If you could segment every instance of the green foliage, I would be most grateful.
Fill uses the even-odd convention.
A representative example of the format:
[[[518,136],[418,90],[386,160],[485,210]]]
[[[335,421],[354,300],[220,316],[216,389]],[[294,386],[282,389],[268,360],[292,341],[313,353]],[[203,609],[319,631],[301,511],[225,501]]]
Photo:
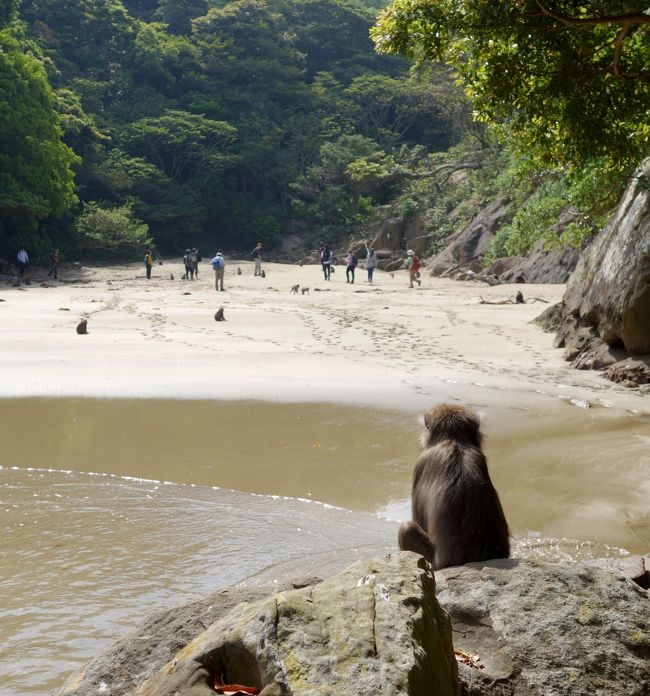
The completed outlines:
[[[42,64],[32,52],[26,52],[7,29],[0,31],[0,227],[6,235],[5,242],[14,244],[17,238],[34,229],[38,222],[50,215],[61,215],[75,200],[72,166],[79,161],[69,147],[62,142],[62,131],[58,115],[55,110],[55,100]]]
[[[136,217],[130,204],[112,208],[104,207],[95,201],[83,205],[83,210],[77,219],[75,224],[76,230],[79,235],[79,246],[86,256],[94,258],[103,258],[107,256],[136,258],[139,253],[153,245],[153,241],[148,234],[148,226]]]
[[[650,104],[650,20],[645,3],[639,0],[622,3],[609,0],[579,4],[570,0],[554,0],[552,4],[536,0],[516,0],[512,2],[486,2],[482,0],[396,0],[381,15],[372,35],[380,51],[398,52],[417,60],[443,60],[456,68],[480,120],[503,124],[522,154],[536,156],[541,167],[565,163],[579,168],[593,158],[606,159],[619,173],[630,170],[647,153],[650,134],[648,111]]]

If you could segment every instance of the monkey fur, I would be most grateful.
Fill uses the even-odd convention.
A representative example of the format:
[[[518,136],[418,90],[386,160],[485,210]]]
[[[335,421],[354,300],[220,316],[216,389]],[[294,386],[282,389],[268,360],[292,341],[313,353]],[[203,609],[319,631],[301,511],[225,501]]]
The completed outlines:
[[[84,335],[88,333],[87,328],[87,320],[85,319],[81,319],[76,328],[76,330],[77,334]]]
[[[291,286],[291,291],[289,291],[293,294],[298,294],[300,288],[299,284],[298,284]]]
[[[242,275],[242,272],[240,267],[237,267],[237,275]]]
[[[305,287],[301,288],[301,295],[310,294],[310,290],[309,287]]]
[[[510,553],[509,530],[497,493],[490,479],[486,460],[481,448],[482,440],[479,417],[473,410],[463,406],[443,404],[434,408],[423,416],[425,428],[421,436],[422,449],[414,469],[412,491],[412,521],[403,523],[398,532],[399,548],[421,554],[437,569],[496,558],[508,558]]]
[[[217,311],[214,316],[215,321],[219,322],[222,321],[226,321],[226,319],[224,315],[224,308],[220,307]]]

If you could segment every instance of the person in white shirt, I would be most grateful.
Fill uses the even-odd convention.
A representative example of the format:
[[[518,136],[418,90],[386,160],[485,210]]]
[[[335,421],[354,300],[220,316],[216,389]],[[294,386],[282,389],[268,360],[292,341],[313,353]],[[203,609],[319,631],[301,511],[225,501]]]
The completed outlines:
[[[21,247],[17,254],[18,267],[19,271],[19,276],[22,277],[27,266],[29,260],[28,255],[25,249]]]

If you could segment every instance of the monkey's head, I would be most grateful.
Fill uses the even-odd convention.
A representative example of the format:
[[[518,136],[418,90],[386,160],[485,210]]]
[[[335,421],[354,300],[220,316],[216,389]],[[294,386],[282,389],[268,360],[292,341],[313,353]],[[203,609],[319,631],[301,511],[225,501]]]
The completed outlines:
[[[423,415],[425,428],[421,440],[424,447],[430,446],[441,440],[449,439],[466,442],[480,448],[482,439],[480,431],[480,418],[476,412],[465,406],[443,404],[435,407]]]

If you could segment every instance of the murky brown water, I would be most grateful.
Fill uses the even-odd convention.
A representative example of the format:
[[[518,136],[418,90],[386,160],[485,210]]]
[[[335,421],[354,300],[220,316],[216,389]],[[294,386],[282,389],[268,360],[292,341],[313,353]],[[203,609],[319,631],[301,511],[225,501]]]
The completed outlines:
[[[169,401],[49,400],[0,400],[0,523],[3,539],[0,555],[0,695],[47,694],[60,685],[68,673],[131,627],[155,606],[169,606],[266,570],[270,576],[280,568],[312,570],[394,545],[396,522],[409,516],[410,475],[417,448],[418,419],[413,414],[333,406]],[[561,403],[552,414],[487,408],[484,428],[491,473],[516,538],[515,553],[559,560],[617,553],[620,546],[636,553],[650,549],[650,420],[646,417],[614,418],[604,411],[584,411]]]

